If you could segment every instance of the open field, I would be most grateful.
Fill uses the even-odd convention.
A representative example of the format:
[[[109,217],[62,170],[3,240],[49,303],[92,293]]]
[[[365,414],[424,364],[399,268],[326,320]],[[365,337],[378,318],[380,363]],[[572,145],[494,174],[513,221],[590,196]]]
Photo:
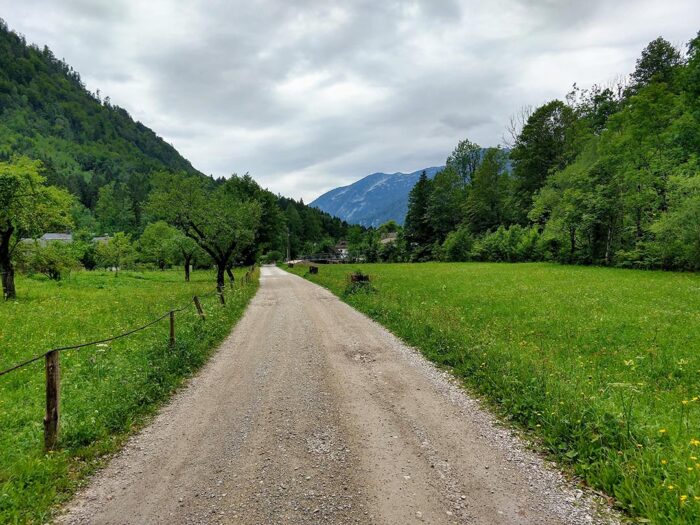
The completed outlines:
[[[78,481],[98,466],[100,455],[114,450],[186,377],[203,364],[217,343],[225,337],[257,289],[257,284],[241,285],[242,272],[237,272],[238,283],[227,292],[227,306],[222,308],[214,295],[202,300],[208,319],[199,321],[193,307],[176,315],[176,348],[168,348],[168,319],[138,334],[105,345],[61,352],[61,426],[60,449],[47,455],[43,453],[44,372],[43,360],[0,378],[0,523],[46,522],[52,506],[70,496]],[[0,369],[57,346],[73,344],[112,336],[145,323],[171,309],[188,303],[194,295],[208,294],[214,290],[215,276],[210,272],[194,272],[190,283],[184,282],[182,271],[123,272],[118,275],[102,272],[79,272],[59,283],[37,278],[19,278],[17,284],[19,299],[15,302],[0,303]]]
[[[321,266],[318,275],[309,275],[305,266],[290,270],[326,287],[385,326],[439,364],[451,367],[471,388],[486,397],[500,413],[538,436],[543,446],[589,484],[615,497],[618,504],[633,516],[656,523],[700,523],[700,299],[700,276],[693,274],[650,272],[541,264],[426,264]],[[346,274],[358,269],[371,275],[373,290],[348,293]]]

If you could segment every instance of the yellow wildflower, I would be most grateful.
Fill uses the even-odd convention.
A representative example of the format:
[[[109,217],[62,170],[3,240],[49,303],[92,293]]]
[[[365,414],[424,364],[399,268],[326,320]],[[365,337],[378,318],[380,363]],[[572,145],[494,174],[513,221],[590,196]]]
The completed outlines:
[[[661,434],[663,434],[667,432],[668,431],[664,428],[660,428],[658,432]]]
[[[682,400],[682,404],[685,405],[686,405],[690,402],[687,400]]]
[[[700,440],[694,438],[690,440],[690,445],[695,446],[699,446],[700,444]]]
[[[688,498],[688,496],[686,495],[681,495],[680,498],[681,503],[685,503]]]
[[[662,458],[661,463],[662,465],[666,465],[667,464],[667,460],[663,459]]]

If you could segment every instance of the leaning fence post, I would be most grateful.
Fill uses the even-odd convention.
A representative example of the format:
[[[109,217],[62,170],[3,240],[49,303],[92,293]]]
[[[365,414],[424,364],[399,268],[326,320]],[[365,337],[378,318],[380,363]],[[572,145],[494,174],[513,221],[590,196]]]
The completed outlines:
[[[60,378],[60,373],[59,352],[56,350],[52,350],[45,355],[46,389],[46,412],[44,420],[44,447],[46,451],[52,450],[57,446],[59,427]]]
[[[197,312],[200,318],[203,319],[205,318],[205,315],[199,299],[197,296],[194,296],[193,299]]]
[[[175,345],[175,313],[172,309],[169,314],[170,322],[170,328],[169,343],[170,347],[174,347]]]

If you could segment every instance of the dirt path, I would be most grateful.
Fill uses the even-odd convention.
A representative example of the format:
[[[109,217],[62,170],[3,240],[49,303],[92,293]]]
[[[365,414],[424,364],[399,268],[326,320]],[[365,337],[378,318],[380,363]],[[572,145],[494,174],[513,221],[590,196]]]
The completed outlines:
[[[401,524],[416,523],[535,524],[598,523],[585,496],[562,481],[558,474],[522,447],[510,433],[496,426],[491,416],[443,374],[379,326],[317,286],[275,268],[264,267],[261,288],[240,323],[199,375],[80,493],[59,523],[157,524],[224,523],[259,524],[354,523]]]

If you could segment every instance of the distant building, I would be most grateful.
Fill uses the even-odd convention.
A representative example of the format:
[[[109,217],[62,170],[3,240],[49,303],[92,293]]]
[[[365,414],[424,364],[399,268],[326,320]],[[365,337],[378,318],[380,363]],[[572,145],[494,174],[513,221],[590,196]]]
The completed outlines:
[[[72,234],[68,233],[46,233],[40,237],[36,239],[30,238],[23,238],[22,241],[24,243],[31,243],[35,242],[41,246],[45,246],[51,242],[73,243],[73,238]]]
[[[383,245],[392,244],[396,242],[398,238],[398,234],[395,232],[391,232],[389,233],[383,234],[379,242]]]
[[[336,244],[335,249],[336,255],[341,259],[346,259],[349,255],[348,242],[345,240],[341,240]]]
[[[33,243],[35,242],[41,246],[45,246],[49,243],[53,242],[72,243],[74,239],[71,233],[46,233],[37,239],[29,238],[23,238],[21,242],[28,243]],[[107,235],[92,238],[92,242],[102,244],[107,243],[111,238]]]

